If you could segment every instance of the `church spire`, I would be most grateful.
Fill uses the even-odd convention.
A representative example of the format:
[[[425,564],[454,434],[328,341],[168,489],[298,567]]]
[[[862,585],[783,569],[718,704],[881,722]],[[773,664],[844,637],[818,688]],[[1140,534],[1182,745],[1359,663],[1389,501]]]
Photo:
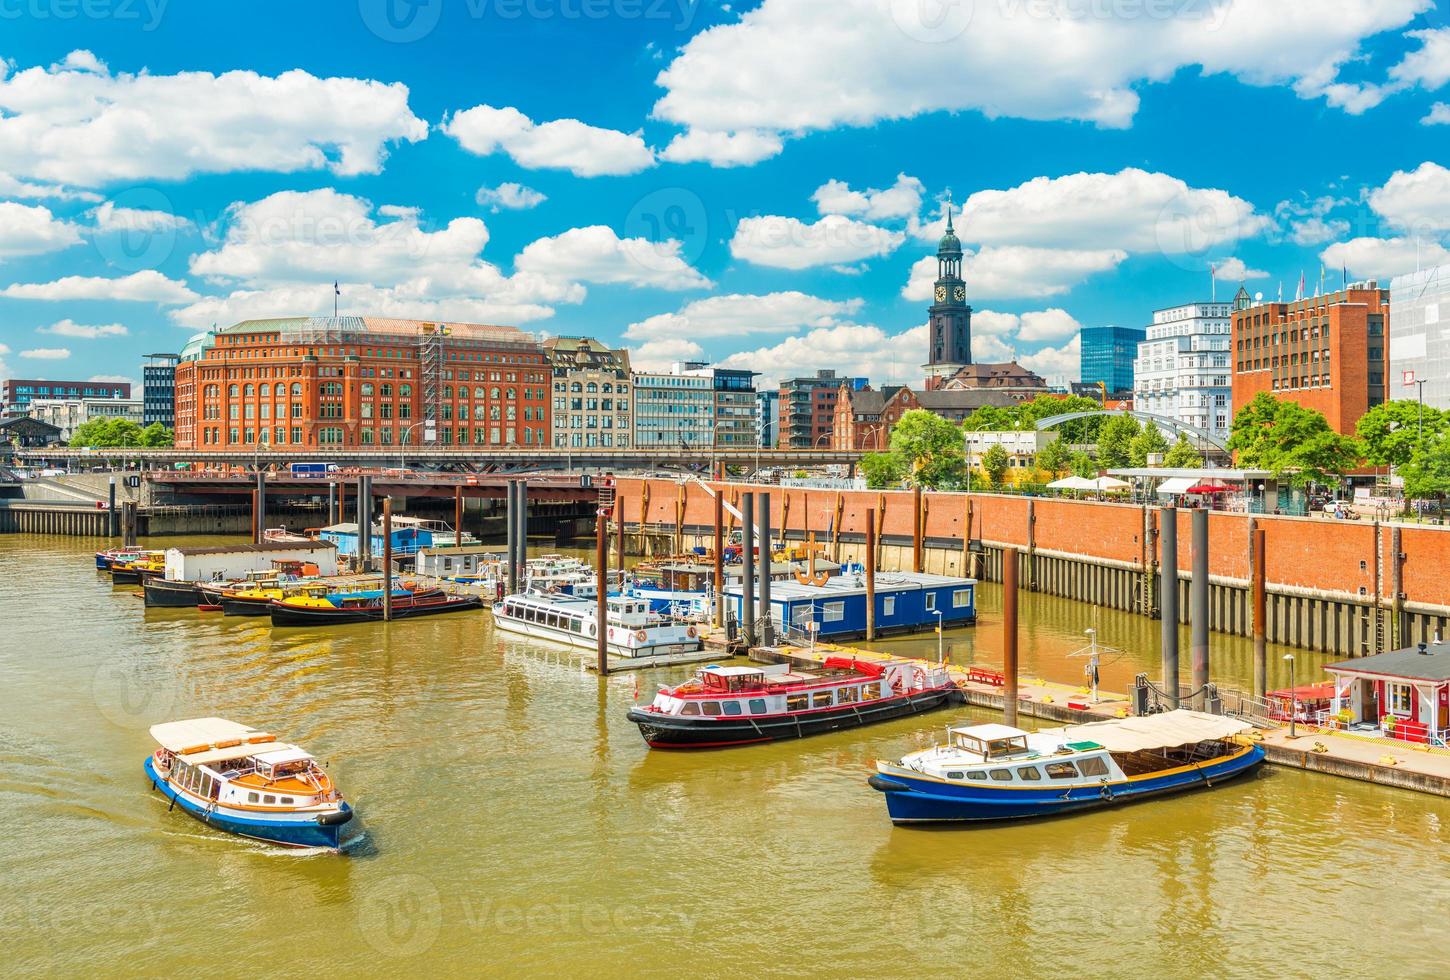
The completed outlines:
[[[954,231],[952,218],[953,206],[952,197],[950,189],[947,190],[945,205],[946,215],[946,232],[951,233]]]

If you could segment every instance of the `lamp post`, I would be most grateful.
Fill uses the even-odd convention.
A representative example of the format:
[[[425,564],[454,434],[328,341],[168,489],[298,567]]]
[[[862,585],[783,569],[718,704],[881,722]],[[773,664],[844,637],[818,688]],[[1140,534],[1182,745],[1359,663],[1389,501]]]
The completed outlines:
[[[1423,429],[1423,387],[1427,379],[1417,379],[1414,381],[1418,390],[1418,401],[1417,442],[1422,441]]]
[[[936,630],[938,639],[938,660],[939,666],[944,666],[943,629],[943,612],[939,609],[932,610],[937,620]]]
[[[399,459],[399,469],[406,469],[405,454],[405,448],[407,444],[409,435],[413,430],[419,426],[426,425],[428,420],[424,419],[413,423],[403,430],[400,440]]]
[[[1297,701],[1295,686],[1295,658],[1293,654],[1286,654],[1283,659],[1289,663],[1290,685],[1290,723],[1289,738],[1297,738],[1296,727]]]

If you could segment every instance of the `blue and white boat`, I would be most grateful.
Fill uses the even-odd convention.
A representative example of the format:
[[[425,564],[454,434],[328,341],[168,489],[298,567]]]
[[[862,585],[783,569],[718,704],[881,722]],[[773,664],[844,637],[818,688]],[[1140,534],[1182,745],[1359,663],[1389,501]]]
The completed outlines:
[[[1184,710],[1084,724],[1030,733],[997,723],[949,729],[949,743],[909,754],[896,763],[880,761],[868,784],[883,794],[893,823],[958,822],[1012,820],[1087,810],[1184,790],[1209,787],[1253,769],[1265,759],[1263,747],[1240,738],[1252,726],[1236,719]]]
[[[878,636],[968,625],[976,622],[974,578],[908,572],[878,573],[875,578],[875,630]],[[788,580],[771,586],[771,615],[778,626],[801,636],[814,632],[818,639],[836,641],[865,636],[867,627],[867,593],[864,572],[833,575],[820,585]],[[727,605],[739,619],[743,614],[743,591],[739,582],[725,587]]]
[[[149,781],[177,807],[205,824],[233,834],[294,847],[339,848],[344,828],[354,814],[324,769],[301,747],[278,742],[272,734],[219,718],[200,718],[159,724],[149,729],[159,748],[143,763]]]

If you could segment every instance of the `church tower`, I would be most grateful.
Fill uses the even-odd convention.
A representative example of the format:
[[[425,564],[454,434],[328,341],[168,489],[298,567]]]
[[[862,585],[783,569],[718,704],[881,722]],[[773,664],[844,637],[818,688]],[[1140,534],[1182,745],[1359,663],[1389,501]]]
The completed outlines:
[[[929,309],[929,340],[928,361],[925,365],[927,390],[934,390],[961,368],[972,363],[970,318],[972,310],[966,303],[966,287],[961,275],[963,254],[960,241],[955,234],[952,221],[952,206],[949,198],[946,207],[947,226],[938,246],[938,276],[934,288],[933,303]]]

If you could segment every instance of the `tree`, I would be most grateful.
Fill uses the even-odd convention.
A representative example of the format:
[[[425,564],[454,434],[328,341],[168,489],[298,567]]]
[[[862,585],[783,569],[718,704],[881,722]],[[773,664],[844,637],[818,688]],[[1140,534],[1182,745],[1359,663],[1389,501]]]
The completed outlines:
[[[153,423],[139,432],[139,443],[142,447],[151,448],[171,448],[174,443],[174,431],[158,423]]]
[[[1228,447],[1242,467],[1268,469],[1276,478],[1288,475],[1291,485],[1301,488],[1312,482],[1329,483],[1357,464],[1361,455],[1357,441],[1333,431],[1323,414],[1261,392],[1234,415]]]
[[[1177,439],[1165,456],[1164,465],[1173,468],[1194,468],[1201,467],[1204,461],[1203,457],[1190,441],[1185,433],[1180,433]]]
[[[1118,415],[1110,418],[1103,426],[1097,443],[1099,464],[1104,468],[1122,467],[1128,465],[1132,440],[1139,435],[1141,430],[1137,421],[1129,415]]]
[[[1356,424],[1356,435],[1361,440],[1366,460],[1375,465],[1403,466],[1409,463],[1422,432],[1420,406],[1417,401],[1400,400],[1375,406],[1365,413]],[[1447,429],[1447,414],[1432,407],[1425,407],[1423,414],[1423,436],[1427,439]]]
[[[861,458],[861,471],[868,487],[872,489],[885,489],[901,485],[904,474],[904,470],[898,458],[891,452],[867,453]]]
[[[993,444],[982,456],[982,467],[992,487],[1000,487],[1004,485],[1006,473],[1010,467],[1011,459],[1007,451],[999,444]]]
[[[1149,454],[1158,453],[1166,454],[1169,448],[1169,444],[1156,424],[1150,422],[1142,427],[1141,432],[1130,441],[1129,450],[1129,461],[1132,466],[1139,467],[1146,466]]]
[[[1068,464],[1072,475],[1085,479],[1095,479],[1098,475],[1098,465],[1090,455],[1084,451],[1080,450],[1072,454]]]
[[[1425,500],[1430,499],[1442,500],[1450,491],[1450,435],[1443,431],[1438,431],[1423,440],[1405,463],[1398,465],[1399,472],[1404,482],[1404,494],[1407,499]]]
[[[143,431],[140,425],[128,419],[117,417],[91,419],[76,428],[69,444],[74,447],[112,448],[125,447],[137,447],[142,445],[141,436]]]
[[[889,452],[895,456],[907,479],[914,485],[929,489],[952,489],[960,486],[964,482],[966,461],[962,428],[941,416],[926,410],[917,409],[906,412],[892,429]]]
[[[1060,472],[1068,468],[1071,454],[1067,443],[1059,437],[1049,441],[1036,456],[1035,464],[1048,473],[1054,480]]]

